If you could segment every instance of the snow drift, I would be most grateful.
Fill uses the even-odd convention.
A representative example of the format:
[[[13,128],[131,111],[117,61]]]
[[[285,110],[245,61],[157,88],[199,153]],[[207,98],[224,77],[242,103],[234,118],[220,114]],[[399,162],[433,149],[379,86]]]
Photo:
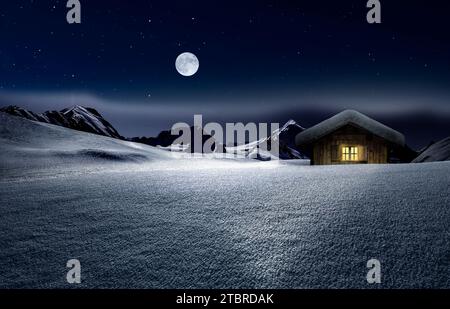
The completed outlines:
[[[12,167],[53,166],[69,164],[80,165],[91,163],[112,162],[116,161],[125,162],[139,162],[168,158],[169,154],[161,150],[148,146],[69,129],[58,126],[16,117],[0,112],[0,169],[11,169]]]

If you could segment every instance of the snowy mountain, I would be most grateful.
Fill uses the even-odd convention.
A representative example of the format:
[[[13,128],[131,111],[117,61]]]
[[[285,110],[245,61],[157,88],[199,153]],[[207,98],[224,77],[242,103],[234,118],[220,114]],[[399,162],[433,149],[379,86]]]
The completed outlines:
[[[431,145],[419,154],[420,155],[411,162],[415,163],[429,162],[442,161],[450,161],[450,136],[444,139]]]
[[[191,133],[191,143],[182,148],[179,147],[179,145],[173,145],[174,141],[181,136],[181,132],[179,135],[172,135],[170,130],[165,130],[159,133],[157,137],[134,137],[127,140],[135,142],[146,144],[151,146],[160,147],[168,150],[175,151],[194,152],[194,149],[190,145],[193,145],[194,136],[202,134],[202,147],[205,143],[205,142],[212,138],[212,136],[204,132],[201,128],[192,126],[190,127]],[[206,152],[208,153],[212,152],[216,149],[214,141],[211,146],[211,150]]]
[[[289,120],[284,126],[272,132],[271,136],[247,144],[235,146],[225,146],[221,143],[217,143],[217,148],[213,142],[210,152],[222,152],[239,155],[239,157],[244,157],[261,160],[270,160],[272,156],[268,153],[264,153],[259,149],[271,149],[266,145],[270,146],[279,147],[279,158],[284,160],[289,159],[307,159],[307,157],[299,151],[295,145],[295,136],[305,129],[299,125],[293,120]],[[157,137],[139,137],[129,138],[130,141],[142,143],[153,146],[172,151],[194,152],[190,146],[182,147],[172,144],[180,135],[172,135],[170,130],[160,132]],[[212,138],[208,133],[201,132],[203,138],[202,145],[209,139]],[[194,136],[201,128],[194,127],[190,127],[192,139]],[[194,144],[191,140],[191,145]]]
[[[0,109],[0,111],[13,115],[22,117],[31,120],[57,125],[76,130],[110,137],[123,139],[116,129],[98,113],[95,109],[76,105],[71,108],[67,108],[60,111],[47,111],[41,114],[38,114],[16,106],[9,106]]]
[[[1,112],[39,122],[56,125],[76,130],[120,139],[124,139],[114,127],[106,120],[102,117],[98,111],[92,108],[76,105],[71,108],[67,108],[60,111],[49,111],[39,114],[17,106],[11,106],[0,108]],[[279,147],[279,159],[308,159],[295,145],[295,136],[305,129],[299,125],[294,121],[290,119],[284,126],[273,132],[269,137],[243,145],[239,145],[234,147],[225,147],[222,143],[212,142],[211,149],[206,153],[215,152],[224,152],[254,159],[265,160],[270,160],[270,154],[264,153],[259,149],[271,149],[266,145]],[[190,145],[182,147],[173,144],[176,139],[180,137],[179,135],[172,135],[169,129],[161,132],[155,137],[134,137],[127,140],[161,148],[172,151],[195,152],[192,148],[193,140]],[[213,137],[205,132],[200,132],[202,136],[202,145]],[[192,138],[202,129],[193,126],[190,128]]]
[[[279,147],[279,159],[285,160],[294,159],[309,159],[295,145],[295,136],[305,129],[293,120],[289,120],[286,124],[277,130],[273,131],[270,136],[244,145],[239,145],[234,147],[226,146],[226,153],[233,153],[243,155],[250,158],[262,160],[270,160],[270,154],[264,153],[258,149],[270,149],[270,147]]]

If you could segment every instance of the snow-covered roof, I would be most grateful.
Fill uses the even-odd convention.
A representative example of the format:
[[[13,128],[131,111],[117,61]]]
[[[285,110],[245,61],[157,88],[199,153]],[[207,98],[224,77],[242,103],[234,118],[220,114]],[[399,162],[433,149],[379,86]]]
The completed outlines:
[[[366,130],[394,144],[401,146],[405,146],[405,139],[404,135],[359,112],[352,110],[346,110],[300,133],[296,137],[296,145],[304,145],[312,143],[325,136],[346,125],[353,125]]]

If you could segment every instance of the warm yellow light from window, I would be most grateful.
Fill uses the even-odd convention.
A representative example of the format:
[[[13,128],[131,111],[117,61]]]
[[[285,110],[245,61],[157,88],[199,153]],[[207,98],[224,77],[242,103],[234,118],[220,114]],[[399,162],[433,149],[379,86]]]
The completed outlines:
[[[342,148],[342,160],[345,161],[358,161],[358,148],[356,147],[346,146]]]

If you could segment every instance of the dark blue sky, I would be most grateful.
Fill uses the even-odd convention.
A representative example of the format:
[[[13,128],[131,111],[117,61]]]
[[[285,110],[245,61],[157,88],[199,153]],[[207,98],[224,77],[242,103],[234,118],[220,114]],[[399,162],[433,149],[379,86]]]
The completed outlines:
[[[345,108],[357,109],[405,133],[410,144],[417,147],[429,141],[449,135],[450,105],[450,19],[448,15],[450,5],[445,1],[382,1],[382,25],[369,25],[366,21],[366,0],[332,1],[103,1],[82,0],[82,25],[69,25],[66,21],[66,1],[4,1],[0,6],[0,105],[17,104],[38,111],[57,109],[74,104],[89,105],[97,108],[125,135],[152,135],[178,121],[192,121],[193,113],[203,113],[207,121],[271,121],[284,122],[292,117],[304,126],[309,126]],[[185,51],[195,52],[200,61],[200,70],[194,77],[186,78],[175,72],[174,61],[178,54]]]

